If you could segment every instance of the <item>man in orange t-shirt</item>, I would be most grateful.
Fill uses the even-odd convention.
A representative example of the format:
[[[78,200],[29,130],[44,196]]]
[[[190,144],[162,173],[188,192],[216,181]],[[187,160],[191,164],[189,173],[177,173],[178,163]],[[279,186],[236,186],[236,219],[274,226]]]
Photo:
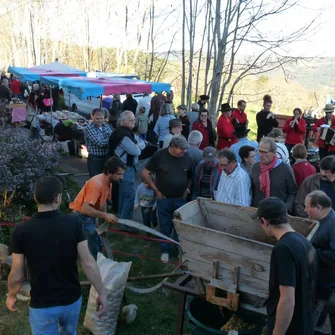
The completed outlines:
[[[118,183],[123,177],[126,167],[124,163],[117,157],[113,157],[108,159],[105,165],[103,173],[95,176],[88,180],[73,202],[69,204],[70,209],[74,210],[79,217],[81,221],[88,241],[88,245],[91,253],[94,258],[97,259],[97,253],[102,251],[100,239],[96,230],[96,218],[100,218],[109,223],[116,223],[117,219],[113,214],[107,213],[107,206],[106,202],[111,199],[112,183]]]

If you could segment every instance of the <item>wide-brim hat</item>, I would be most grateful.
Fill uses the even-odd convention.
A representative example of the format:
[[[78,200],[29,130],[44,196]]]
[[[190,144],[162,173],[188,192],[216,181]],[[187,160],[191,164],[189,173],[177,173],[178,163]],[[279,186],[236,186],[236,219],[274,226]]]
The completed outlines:
[[[179,119],[172,119],[170,120],[169,121],[169,126],[168,128],[176,127],[181,126],[183,126],[182,121]]]
[[[209,96],[204,94],[205,95],[200,95],[200,99],[203,100],[208,100],[211,98]]]
[[[229,103],[223,103],[225,104],[221,104],[221,106],[220,111],[223,112],[228,112],[233,110],[235,108],[230,107]]]
[[[250,129],[247,128],[246,125],[242,125],[240,124],[235,127],[235,134],[237,138],[242,137],[250,132]]]
[[[327,113],[331,113],[334,112],[334,105],[330,104],[326,104],[324,109],[322,110]]]

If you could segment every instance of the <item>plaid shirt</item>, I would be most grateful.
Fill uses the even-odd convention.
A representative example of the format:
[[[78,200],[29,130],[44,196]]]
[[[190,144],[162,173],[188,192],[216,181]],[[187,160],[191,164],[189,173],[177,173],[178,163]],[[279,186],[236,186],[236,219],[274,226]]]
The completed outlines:
[[[87,149],[89,154],[94,156],[105,157],[107,153],[108,148],[108,144],[109,138],[112,133],[111,127],[107,124],[103,123],[101,128],[97,127],[92,121],[87,127],[84,132],[84,136]]]

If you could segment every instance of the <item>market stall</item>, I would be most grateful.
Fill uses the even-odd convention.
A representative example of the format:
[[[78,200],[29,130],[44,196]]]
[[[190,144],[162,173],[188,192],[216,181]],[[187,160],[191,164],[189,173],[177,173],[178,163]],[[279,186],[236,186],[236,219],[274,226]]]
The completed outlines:
[[[49,76],[43,77],[42,75],[41,80],[42,83],[52,86],[57,86],[74,94],[81,99],[85,99],[89,97],[99,97],[103,95],[120,94],[146,93],[159,92],[165,91],[170,93],[171,85],[166,83],[150,82],[139,80],[116,78],[100,78],[78,77],[67,77]]]
[[[11,66],[8,67],[8,72],[16,76],[22,81],[29,81],[33,82],[35,81],[39,81],[43,75],[44,77],[49,76],[69,77],[86,76],[86,72],[80,70],[70,66],[57,62],[52,62],[54,63],[45,64],[28,68],[26,68]]]

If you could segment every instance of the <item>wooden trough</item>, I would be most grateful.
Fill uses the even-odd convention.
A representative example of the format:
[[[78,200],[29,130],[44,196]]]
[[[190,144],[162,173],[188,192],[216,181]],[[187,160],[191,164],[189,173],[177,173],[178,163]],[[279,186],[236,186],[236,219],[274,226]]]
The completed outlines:
[[[173,220],[187,266],[191,274],[208,282],[206,296],[209,301],[236,311],[239,306],[265,314],[265,304],[268,294],[270,263],[271,254],[273,246],[276,242],[274,238],[266,236],[258,220],[252,220],[251,215],[257,210],[254,208],[244,207],[218,202],[203,198],[198,198],[175,211]],[[318,227],[318,222],[306,219],[289,216],[289,222],[295,230],[305,236],[310,240]],[[218,295],[223,292],[223,296]]]

